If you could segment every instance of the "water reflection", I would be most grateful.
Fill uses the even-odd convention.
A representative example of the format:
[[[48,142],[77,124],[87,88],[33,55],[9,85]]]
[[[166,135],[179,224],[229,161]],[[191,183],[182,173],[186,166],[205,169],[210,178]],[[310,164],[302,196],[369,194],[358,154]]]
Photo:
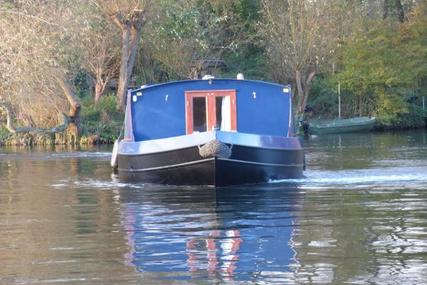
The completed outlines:
[[[126,256],[127,264],[132,264],[141,272],[175,272],[183,278],[203,279],[214,277],[219,280],[273,280],[285,282],[290,276],[290,265],[294,260],[295,253],[292,247],[292,236],[294,220],[294,211],[298,204],[298,190],[289,186],[278,185],[260,188],[231,188],[215,190],[211,188],[163,189],[140,189],[136,190],[122,189],[119,194],[122,207],[123,222],[130,251]]]
[[[353,135],[341,137],[341,145],[336,136],[318,137],[306,142],[308,168],[305,179],[259,187],[248,187],[221,189],[216,191],[212,188],[179,188],[123,183],[111,177],[108,150],[96,149],[90,151],[72,150],[0,150],[0,284],[287,284],[427,284],[427,131],[399,134],[371,134],[366,137]]]

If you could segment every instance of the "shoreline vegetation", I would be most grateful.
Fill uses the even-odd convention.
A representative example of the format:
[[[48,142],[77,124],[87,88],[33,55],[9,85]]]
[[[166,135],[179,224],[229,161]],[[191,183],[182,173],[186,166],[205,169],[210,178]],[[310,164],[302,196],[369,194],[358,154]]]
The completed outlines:
[[[350,1],[340,0],[215,0],[95,0],[91,1],[21,0],[0,3],[0,111],[0,145],[85,145],[113,143],[120,135],[124,116],[126,90],[131,87],[177,80],[202,78],[206,73],[219,78],[235,78],[237,73],[243,73],[245,78],[293,85],[295,117],[297,121],[338,118],[338,93],[340,97],[342,118],[373,116],[378,120],[377,131],[419,128],[426,127],[427,107],[427,2],[419,0],[410,1],[396,0]]]
[[[124,116],[122,112],[116,110],[115,106],[116,102],[114,94],[104,95],[97,107],[92,104],[85,105],[82,114],[81,134],[78,138],[77,142],[71,143],[67,137],[67,131],[51,133],[38,133],[30,132],[11,134],[4,126],[0,126],[0,146],[44,146],[67,145],[85,146],[113,144],[116,139],[122,134],[122,127]],[[387,121],[379,120],[371,132],[400,131],[406,131],[412,129],[419,129],[427,127],[427,117],[424,111],[419,107],[415,105],[410,108],[415,108],[411,112],[394,117],[392,121]]]
[[[90,145],[113,144],[116,139],[120,136],[123,125],[124,114],[116,109],[116,99],[115,94],[108,94],[99,99],[98,105],[94,105],[89,96],[82,98],[82,107],[80,127],[80,134],[73,143],[70,141],[67,128],[60,132],[41,132],[33,131],[18,133],[12,133],[4,126],[0,126],[0,146],[22,146],[51,145]]]

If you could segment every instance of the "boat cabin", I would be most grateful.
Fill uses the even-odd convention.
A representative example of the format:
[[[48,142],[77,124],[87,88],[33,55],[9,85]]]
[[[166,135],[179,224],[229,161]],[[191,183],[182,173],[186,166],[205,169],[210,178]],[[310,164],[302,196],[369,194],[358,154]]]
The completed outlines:
[[[130,91],[128,98],[128,107],[126,112],[125,141],[146,141],[193,134],[199,132],[207,132],[215,130],[227,132],[235,132],[262,135],[287,137],[293,135],[291,87],[259,81],[232,79],[216,79],[210,78],[203,80],[192,80],[166,83],[146,86]]]

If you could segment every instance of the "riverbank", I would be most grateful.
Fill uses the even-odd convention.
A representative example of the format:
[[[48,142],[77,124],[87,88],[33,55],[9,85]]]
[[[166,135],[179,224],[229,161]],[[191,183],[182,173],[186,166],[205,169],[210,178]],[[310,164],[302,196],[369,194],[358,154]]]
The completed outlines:
[[[71,143],[66,139],[66,134],[62,133],[52,134],[37,134],[25,133],[23,134],[9,134],[0,138],[0,146],[35,146],[64,145],[70,145]],[[110,136],[106,136],[101,134],[89,134],[80,136],[75,144],[80,145],[93,145],[108,144],[112,144],[114,141]]]
[[[93,145],[112,144],[121,134],[123,125],[124,115],[122,112],[116,110],[116,99],[114,94],[104,95],[96,106],[93,102],[93,100],[89,94],[85,94],[81,96],[82,106],[80,130],[80,135],[75,142],[69,139],[66,132],[52,134],[34,133],[23,133],[13,134],[8,131],[4,126],[0,126],[0,146],[22,146],[67,145],[75,144],[78,145]],[[417,106],[410,106],[408,113],[399,114],[395,114],[378,118],[378,122],[374,129],[375,132],[392,131],[403,131],[415,129],[421,129],[427,127],[427,120],[426,111]],[[324,114],[328,114],[325,110]]]
[[[112,121],[107,123],[100,121],[84,121],[81,126],[82,130],[80,135],[75,142],[70,140],[67,132],[55,133],[16,133],[14,134],[7,131],[6,128],[0,127],[0,146],[34,146],[65,145],[69,145],[73,144],[78,145],[93,145],[112,144],[120,136],[122,121]]]
[[[82,123],[83,134],[78,139],[76,145],[85,146],[96,145],[113,144],[115,140],[120,136],[122,121],[111,121],[107,124],[97,121],[90,121],[92,120]],[[0,146],[42,146],[65,145],[71,145],[68,141],[65,133],[47,134],[33,134],[29,133],[19,134],[9,134],[4,128],[0,127]],[[384,132],[388,131],[399,132],[405,132],[409,130],[424,129],[427,125],[417,125],[417,127],[404,128],[402,127],[392,127],[380,123],[374,128],[373,132]]]
[[[69,138],[67,131],[55,133],[36,133],[32,132],[24,133],[10,133],[4,126],[0,126],[0,146],[17,146],[58,145],[91,145],[112,144],[120,135],[123,124],[124,114],[116,109],[116,97],[112,94],[103,96],[96,106],[89,94],[81,98],[82,108],[80,123],[80,130],[79,135],[76,140]]]

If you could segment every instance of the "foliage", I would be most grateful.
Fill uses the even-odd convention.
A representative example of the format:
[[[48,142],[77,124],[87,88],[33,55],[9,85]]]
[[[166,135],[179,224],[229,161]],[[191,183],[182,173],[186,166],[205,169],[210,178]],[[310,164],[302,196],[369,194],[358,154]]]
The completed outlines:
[[[419,106],[412,104],[408,105],[408,111],[404,113],[391,114],[387,114],[380,117],[378,119],[381,129],[399,129],[418,128],[425,127],[427,118],[427,112]]]
[[[273,71],[273,79],[283,82],[293,82],[296,87],[296,110],[298,117],[302,118],[307,101],[312,81],[315,76],[329,67],[340,40],[345,36],[346,27],[350,26],[353,18],[351,4],[342,1],[328,0],[313,1],[303,0],[274,1],[262,0],[262,11],[263,17],[260,23],[259,33],[267,45],[266,51]]]
[[[371,21],[369,31],[356,36],[353,41],[349,41],[342,49],[341,58],[342,69],[334,78],[341,83],[343,89],[353,94],[357,102],[357,113],[365,115],[375,115],[383,119],[386,125],[401,123],[405,125],[412,125],[399,120],[404,117],[403,115],[415,110],[408,103],[409,97],[414,93],[421,96],[426,94],[427,54],[427,21],[425,5],[419,5],[408,21],[402,24],[398,22],[388,21]]]
[[[101,97],[98,103],[96,106],[88,95],[83,101],[82,122],[82,134],[87,137],[93,135],[98,135],[101,141],[110,143],[117,139],[121,130],[124,117],[123,113],[116,110],[117,100],[116,96],[113,94],[108,94]]]
[[[59,124],[62,119],[62,113],[67,113],[67,102],[68,98],[62,87],[55,78],[60,78],[65,84],[67,71],[65,64],[71,53],[67,47],[66,42],[72,41],[76,34],[71,32],[76,23],[70,12],[70,6],[62,1],[23,0],[9,3],[9,5],[3,6],[0,11],[0,33],[2,37],[0,45],[0,98],[11,105],[16,117],[20,123],[31,126],[46,126],[50,127]]]
[[[237,1],[233,1],[232,11],[232,15],[234,30],[239,36],[235,44],[236,48],[225,50],[223,57],[228,69],[224,72],[224,76],[235,77],[237,73],[244,73],[245,77],[262,80],[272,80],[272,75],[268,66],[268,61],[265,55],[265,45],[258,32],[259,26],[259,22],[261,18],[261,3],[257,0],[241,0]]]
[[[336,86],[333,85],[333,82],[324,78],[316,78],[313,82],[312,88],[310,90],[310,101],[308,106],[309,108],[309,113],[311,113],[311,117],[320,118],[318,117],[327,118],[334,118],[338,116],[338,98]]]
[[[163,0],[158,2],[159,15],[147,24],[146,32],[140,52],[136,70],[140,83],[166,81],[176,79],[197,78],[209,73],[218,76],[235,76],[237,72],[246,72],[243,68],[250,67],[248,74],[255,76],[265,74],[260,67],[263,62],[263,52],[259,40],[255,41],[259,5],[257,0],[235,0],[231,1],[221,0],[214,1],[200,0],[181,0],[177,1]]]
[[[1,146],[1,142],[5,141],[9,136],[10,134],[8,130],[3,126],[0,126],[0,144]]]
[[[83,14],[82,18],[86,19],[81,26],[82,33],[80,35],[79,40],[75,42],[78,53],[77,58],[79,62],[79,67],[83,68],[90,79],[91,83],[94,87],[94,95],[95,103],[97,103],[102,95],[103,95],[108,84],[112,78],[117,77],[119,67],[120,51],[120,37],[115,31],[115,27],[104,17],[100,15],[93,5],[80,6],[79,15]]]

